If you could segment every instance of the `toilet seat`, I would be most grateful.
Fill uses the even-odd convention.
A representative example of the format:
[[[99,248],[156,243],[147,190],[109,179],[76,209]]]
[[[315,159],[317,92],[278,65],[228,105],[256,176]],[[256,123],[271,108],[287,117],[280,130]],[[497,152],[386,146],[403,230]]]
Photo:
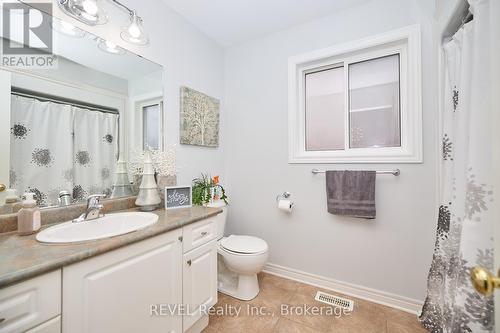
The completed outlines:
[[[231,235],[224,238],[219,243],[222,249],[228,252],[238,255],[256,255],[264,253],[268,251],[268,247],[267,243],[263,240],[259,238],[250,236],[240,235]]]

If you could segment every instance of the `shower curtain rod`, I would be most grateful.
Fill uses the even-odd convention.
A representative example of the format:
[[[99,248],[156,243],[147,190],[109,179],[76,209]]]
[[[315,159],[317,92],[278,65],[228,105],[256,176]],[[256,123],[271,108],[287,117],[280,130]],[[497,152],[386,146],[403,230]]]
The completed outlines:
[[[63,98],[56,96],[45,94],[40,93],[28,90],[15,87],[12,87],[11,92],[13,95],[36,99],[42,101],[68,105],[79,107],[94,111],[119,115],[119,111],[116,109],[110,108],[88,103],[77,101],[70,99]]]

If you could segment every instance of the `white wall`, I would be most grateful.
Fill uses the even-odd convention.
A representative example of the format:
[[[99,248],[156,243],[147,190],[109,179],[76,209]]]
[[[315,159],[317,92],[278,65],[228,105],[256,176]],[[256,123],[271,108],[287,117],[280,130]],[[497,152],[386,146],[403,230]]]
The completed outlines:
[[[270,262],[276,264],[318,275],[422,301],[425,295],[427,274],[433,251],[436,220],[436,210],[437,102],[436,54],[433,33],[433,0],[376,0],[315,21],[228,49],[226,55],[226,90],[224,123],[228,124],[225,128],[227,191],[230,197],[228,233],[256,235],[266,240],[270,247]],[[287,163],[287,59],[291,56],[388,31],[416,23],[422,24],[423,105],[424,164],[400,165],[292,165]],[[312,175],[310,170],[315,167],[326,169],[392,169],[398,167],[402,172],[400,178],[386,175],[377,177],[377,220],[364,220],[334,216],[327,213],[324,175]],[[296,204],[293,214],[287,215],[276,209],[275,196],[284,191],[290,191]]]
[[[124,3],[137,10],[144,21],[144,26],[150,37],[150,45],[146,47],[134,46],[122,41],[119,35],[122,27],[128,23],[128,15],[122,10],[117,9],[105,2],[110,19],[108,23],[102,26],[90,27],[73,20],[58,11],[57,4],[54,0],[55,15],[84,29],[111,41],[146,58],[164,66],[164,90],[167,140],[168,144],[177,144],[178,183],[183,184],[190,184],[192,179],[202,171],[217,174],[223,172],[223,147],[213,149],[179,145],[179,87],[185,85],[222,100],[224,89],[223,81],[224,67],[224,50],[159,0],[154,1],[124,0]],[[221,137],[225,132],[221,130]]]

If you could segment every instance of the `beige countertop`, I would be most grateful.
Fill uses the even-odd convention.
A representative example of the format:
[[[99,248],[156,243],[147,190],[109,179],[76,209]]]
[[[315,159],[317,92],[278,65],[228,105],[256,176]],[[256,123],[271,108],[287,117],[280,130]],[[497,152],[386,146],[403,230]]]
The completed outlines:
[[[171,210],[159,210],[152,212],[159,216],[158,222],[153,225],[135,232],[101,240],[70,244],[44,244],[37,241],[34,235],[20,236],[13,232],[0,234],[0,288],[28,279],[33,277],[86,259],[152,237],[184,226],[197,221],[219,214],[223,210],[216,208],[209,208],[198,206]],[[138,209],[130,209],[133,211]]]

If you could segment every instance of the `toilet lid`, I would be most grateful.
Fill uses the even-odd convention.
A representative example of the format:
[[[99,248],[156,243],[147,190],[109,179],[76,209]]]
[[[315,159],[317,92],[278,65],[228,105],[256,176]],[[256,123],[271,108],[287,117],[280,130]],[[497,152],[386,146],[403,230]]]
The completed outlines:
[[[245,254],[251,254],[264,252],[268,250],[268,246],[266,242],[259,238],[250,236],[236,235],[231,235],[221,240],[221,246],[230,251]]]

